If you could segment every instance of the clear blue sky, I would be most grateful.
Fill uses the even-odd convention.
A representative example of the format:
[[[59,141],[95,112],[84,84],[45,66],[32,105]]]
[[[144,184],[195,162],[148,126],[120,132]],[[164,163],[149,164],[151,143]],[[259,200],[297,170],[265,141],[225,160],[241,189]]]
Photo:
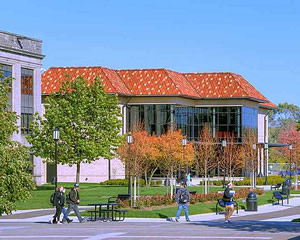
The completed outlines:
[[[268,98],[276,104],[286,101],[300,106],[300,1],[284,0],[215,0],[138,0],[134,1],[116,0],[35,0],[21,1],[1,1],[0,29],[6,31],[33,37],[43,40],[44,67],[48,68],[52,66],[105,66],[111,68],[166,68],[183,72],[203,72],[228,71],[238,73],[244,77]]]

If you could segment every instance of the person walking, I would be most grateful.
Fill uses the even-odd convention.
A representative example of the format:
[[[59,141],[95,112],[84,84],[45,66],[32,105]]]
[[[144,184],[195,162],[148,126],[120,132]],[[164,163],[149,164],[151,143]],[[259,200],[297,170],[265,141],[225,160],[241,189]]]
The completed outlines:
[[[72,210],[74,211],[80,223],[83,223],[87,221],[87,219],[86,218],[82,218],[79,211],[78,206],[80,204],[79,189],[79,184],[74,184],[74,188],[70,191],[67,197],[66,201],[68,205],[68,208],[66,214],[68,216]],[[64,222],[66,221],[64,217],[63,223]]]
[[[59,217],[60,219],[61,212],[61,208],[59,203],[57,202],[59,201],[58,196],[59,192],[59,188],[58,186],[55,190],[55,193],[51,196],[52,200],[51,201],[56,210],[55,214],[54,214],[53,218],[50,222],[50,223],[55,224],[60,224]]]
[[[187,186],[191,186],[191,175],[190,172],[187,176]]]
[[[188,204],[190,201],[190,194],[188,190],[185,187],[183,182],[180,183],[180,187],[177,191],[176,196],[176,201],[178,205],[178,209],[175,220],[177,221],[175,222],[179,222],[180,216],[182,209],[183,208],[185,212],[185,217],[187,222],[191,221],[190,220],[189,217],[188,208]]]
[[[235,193],[236,192],[232,190],[232,183],[229,183],[226,188],[224,192],[223,199],[225,206],[225,222],[227,223],[231,223],[230,218],[232,215],[234,211],[233,197]]]
[[[63,216],[63,220],[67,221],[67,223],[69,223],[73,221],[72,219],[68,218],[67,212],[64,206],[65,204],[65,198],[64,193],[65,195],[66,190],[62,185],[59,189],[59,193],[58,197],[59,199],[59,203],[61,207],[61,211],[62,211],[64,218]]]

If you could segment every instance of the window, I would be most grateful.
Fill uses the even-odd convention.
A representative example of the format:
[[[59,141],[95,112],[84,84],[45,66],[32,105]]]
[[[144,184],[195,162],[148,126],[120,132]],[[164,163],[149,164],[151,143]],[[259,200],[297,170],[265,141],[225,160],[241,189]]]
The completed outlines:
[[[21,68],[21,133],[24,134],[29,134],[30,132],[30,122],[32,121],[33,113],[33,70],[29,69]]]
[[[4,78],[11,77],[12,77],[12,66],[0,64],[0,70],[2,73]],[[9,106],[10,106],[8,110],[11,110],[12,101],[11,94],[11,90],[9,93]],[[0,82],[2,79],[3,78],[0,78]]]
[[[127,107],[127,127],[128,131],[132,131],[132,130],[140,125],[150,134],[155,134],[159,136],[164,133],[170,128],[171,124],[171,105],[157,105],[131,105]]]

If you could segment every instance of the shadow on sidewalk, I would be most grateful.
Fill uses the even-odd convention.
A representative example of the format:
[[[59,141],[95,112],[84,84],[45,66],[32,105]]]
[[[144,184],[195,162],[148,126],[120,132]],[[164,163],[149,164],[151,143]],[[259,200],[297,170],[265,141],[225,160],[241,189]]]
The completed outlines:
[[[216,227],[226,229],[230,229],[238,231],[242,231],[253,232],[257,231],[273,233],[279,232],[300,233],[300,224],[298,223],[288,222],[256,221],[245,221],[241,220],[239,221],[233,221],[230,223],[226,223],[219,221],[199,222],[201,221],[197,222],[196,221],[191,223],[192,224],[210,227]]]

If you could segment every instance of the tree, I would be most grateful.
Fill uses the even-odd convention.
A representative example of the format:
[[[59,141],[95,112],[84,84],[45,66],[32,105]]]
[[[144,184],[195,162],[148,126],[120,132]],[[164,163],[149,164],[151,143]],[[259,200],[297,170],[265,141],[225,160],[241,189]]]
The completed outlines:
[[[276,109],[272,110],[272,114],[270,114],[270,124],[272,127],[281,126],[287,125],[289,122],[294,122],[299,121],[300,115],[300,110],[299,106],[285,102],[286,103],[279,103]]]
[[[184,166],[191,166],[194,160],[194,156],[193,143],[188,143],[184,148],[181,143],[182,135],[180,130],[176,131],[169,131],[165,134],[164,134],[159,137],[158,148],[159,152],[160,170],[166,173],[167,178],[171,178],[171,199],[173,196],[173,182],[174,172]]]
[[[241,170],[244,165],[242,152],[242,145],[235,142],[234,138],[232,135],[227,138],[227,143],[226,147],[220,148],[221,149],[220,158],[220,164],[229,178],[229,181],[231,181],[233,174]]]
[[[290,123],[290,124],[286,126],[280,131],[279,136],[279,140],[283,143],[289,144],[292,145],[293,149],[292,150],[292,162],[295,163],[295,169],[300,163],[300,133],[296,128],[296,124],[294,123]],[[290,157],[290,151],[286,146],[285,148],[281,148],[281,150],[287,157],[288,160]]]
[[[209,171],[216,168],[218,164],[216,159],[217,157],[217,144],[216,139],[212,137],[209,125],[205,125],[202,130],[199,139],[198,143],[195,147],[195,166],[197,171],[205,176],[205,193],[206,195],[208,191],[207,184],[207,176]]]
[[[32,150],[34,155],[42,157],[48,162],[53,162],[54,142],[52,138],[52,133],[55,128],[59,128],[60,132],[60,139],[58,143],[58,162],[62,164],[67,164],[71,166],[76,164],[77,168],[76,175],[76,182],[79,183],[80,179],[80,163],[90,163],[102,157],[109,159],[113,157],[117,148],[122,142],[122,137],[119,133],[122,125],[120,118],[121,114],[118,104],[118,100],[116,95],[108,94],[104,91],[100,78],[95,78],[93,82],[89,83],[80,76],[74,81],[70,81],[67,77],[58,91],[50,95],[47,99],[47,104],[45,104],[45,109],[44,120],[36,114],[32,126],[32,135],[28,136],[28,142],[32,144]]]
[[[255,186],[255,181],[256,177],[255,174],[257,171],[258,166],[257,155],[257,134],[256,130],[250,129],[246,129],[245,132],[243,139],[243,145],[244,159],[245,163],[244,164],[247,170],[248,169],[250,172],[251,180],[251,184],[254,188]],[[253,147],[254,145],[255,147],[255,148]]]
[[[149,137],[145,130],[136,130],[138,131],[133,131],[132,135],[133,139],[133,143],[129,146],[126,141],[122,146],[119,147],[118,151],[118,155],[127,168],[132,172],[134,176],[138,177],[145,176],[145,180],[149,187],[151,182],[151,178],[156,170],[158,169],[159,163],[158,158],[157,137],[153,135]],[[149,181],[147,180],[150,172],[150,177]]]
[[[2,72],[0,72],[0,117],[1,121],[0,128],[0,194],[0,216],[4,213],[9,214],[16,209],[16,202],[20,201],[24,201],[30,197],[35,187],[34,179],[28,170],[31,166],[31,162],[27,161],[29,157],[29,149],[17,142],[11,141],[10,137],[14,132],[18,130],[16,123],[18,118],[16,114],[10,110],[9,101],[9,95],[11,78],[3,78]]]

